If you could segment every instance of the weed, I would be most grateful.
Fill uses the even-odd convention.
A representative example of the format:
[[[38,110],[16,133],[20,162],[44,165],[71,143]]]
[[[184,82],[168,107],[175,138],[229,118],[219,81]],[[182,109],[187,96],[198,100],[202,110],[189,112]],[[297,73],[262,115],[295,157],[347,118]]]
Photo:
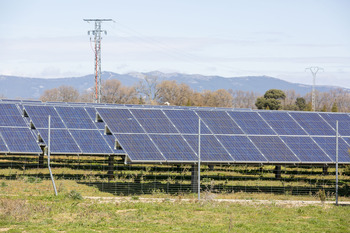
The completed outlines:
[[[1,187],[7,187],[8,186],[5,181],[2,181],[1,183]]]
[[[74,190],[70,191],[67,195],[68,198],[75,200],[83,200],[83,199],[82,195],[78,192]]]
[[[139,197],[137,196],[132,196],[131,199],[134,200],[139,200]]]
[[[317,195],[322,203],[324,203],[326,199],[326,196],[325,191],[323,188],[322,190],[320,189],[317,193]]]

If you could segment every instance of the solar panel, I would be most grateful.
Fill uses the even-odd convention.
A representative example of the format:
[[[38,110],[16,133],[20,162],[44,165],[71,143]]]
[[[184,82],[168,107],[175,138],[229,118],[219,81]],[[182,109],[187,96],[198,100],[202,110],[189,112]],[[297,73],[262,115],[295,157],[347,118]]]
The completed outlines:
[[[284,136],[286,137],[281,137],[282,139],[289,147],[299,158],[302,162],[332,162],[331,160],[310,137],[290,137]]]
[[[244,134],[242,131],[226,112],[222,111],[196,111],[197,113],[201,118],[208,126],[214,134]]]
[[[280,135],[307,135],[305,131],[296,123],[294,119],[285,112],[274,111],[266,112],[260,112],[259,113],[268,124]]]
[[[106,124],[104,123],[106,122],[99,121],[101,122],[97,121],[96,120],[96,114],[97,112],[95,108],[89,107],[85,107],[85,109],[87,112],[90,118],[95,124],[98,129],[104,129]]]
[[[194,111],[186,110],[163,110],[163,111],[180,132],[180,133],[185,134],[198,134],[198,117]],[[201,134],[212,134],[203,122],[201,122]]]
[[[58,114],[54,108],[54,106],[46,106],[40,105],[42,106],[34,105],[24,105],[25,110],[36,128],[48,128],[48,116],[51,115],[51,128],[66,128]]]
[[[62,154],[81,154],[82,152],[67,129],[51,129],[50,135],[51,141],[50,145],[51,153]],[[40,135],[45,143],[45,145],[48,145],[48,129],[37,129]]]
[[[268,135],[276,135],[276,134],[266,122],[259,116],[257,112],[247,112],[231,111],[227,113],[235,120],[235,121],[241,128],[246,134]]]
[[[126,152],[131,160],[134,161],[150,161],[165,162],[165,159],[156,147],[151,140],[148,135],[144,134],[115,134],[116,137],[118,141],[121,146]]]
[[[336,160],[336,137],[312,137],[329,156],[335,163]],[[343,139],[339,137],[338,140],[339,149],[338,150],[338,156],[339,162],[350,162],[349,145],[347,145]]]
[[[338,130],[340,135],[345,136],[350,136],[350,117],[348,114],[342,113],[319,113],[321,117],[327,121],[333,128],[334,129],[336,129],[336,121],[338,121]]]
[[[114,135],[112,134],[104,134],[104,130],[100,130],[101,135],[102,135],[110,147],[111,148],[112,148],[114,154],[125,154],[125,151],[124,150],[119,148],[115,148],[116,146],[116,139]]]
[[[113,152],[98,130],[70,130],[70,132],[84,154],[112,154]]]
[[[0,103],[0,126],[7,126],[23,127],[27,127],[27,126],[21,114],[16,105],[17,104],[4,103]]]
[[[283,142],[279,137],[275,136],[249,136],[249,137],[267,159],[270,162],[299,162],[299,160],[293,153]]]
[[[221,141],[224,146],[229,152],[234,159],[235,161],[248,162],[265,162],[267,161],[265,157],[263,156],[249,139],[247,136],[235,136],[217,135],[217,138]]]
[[[10,152],[13,153],[42,153],[42,151],[32,134],[28,128],[8,128],[0,127],[0,132],[3,138],[7,145]]]
[[[178,133],[178,132],[174,126],[169,120],[166,116],[161,110],[141,109],[132,109],[130,110],[135,117],[145,130],[149,133]]]
[[[58,106],[60,107],[56,107],[56,111],[57,111],[67,127],[67,128],[72,129],[96,129],[96,127],[94,123],[91,119],[88,114],[83,107],[64,107]]]
[[[289,112],[290,115],[306,130],[308,134],[313,135],[335,135],[335,131],[316,113],[309,113],[293,112]]]
[[[133,116],[128,109],[114,109],[100,108],[96,108],[97,111],[103,120],[108,126],[112,133],[145,133],[141,126],[140,125]]]
[[[233,162],[234,160],[222,146],[218,140],[212,135],[202,135],[201,138],[201,161],[206,162]],[[193,150],[197,152],[198,150],[198,136],[196,135],[184,135],[184,137],[188,142],[193,149]]]
[[[167,161],[197,161],[198,159],[194,152],[181,135],[150,135],[150,136],[155,143],[163,154],[166,157]]]
[[[2,140],[1,132],[0,134],[0,153],[5,153],[9,152],[9,151],[3,139]]]

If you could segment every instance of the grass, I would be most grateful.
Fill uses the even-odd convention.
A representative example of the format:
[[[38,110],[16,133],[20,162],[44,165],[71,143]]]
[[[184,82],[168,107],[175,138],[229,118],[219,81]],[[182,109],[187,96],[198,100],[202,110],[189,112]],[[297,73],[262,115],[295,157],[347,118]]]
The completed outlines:
[[[0,170],[6,177],[15,177],[11,179],[0,179],[0,232],[120,232],[269,232],[349,232],[350,206],[337,206],[326,204],[321,204],[321,201],[334,201],[334,195],[322,191],[317,194],[303,195],[294,195],[260,192],[251,193],[243,192],[222,192],[218,193],[202,192],[203,201],[197,202],[195,193],[181,192],[169,194],[155,187],[150,194],[131,194],[121,202],[93,200],[85,197],[89,196],[100,197],[115,197],[112,193],[104,192],[93,183],[95,180],[108,185],[108,179],[100,177],[101,171],[64,168],[53,168],[54,174],[63,174],[58,179],[56,176],[56,184],[59,195],[54,197],[51,180],[47,179],[48,169],[29,169],[23,170],[11,168]],[[258,177],[254,168],[246,168],[238,167],[233,171],[227,171],[219,167],[217,171],[204,171],[203,184],[208,185],[224,182],[225,176],[230,175],[243,178],[243,180],[228,181],[238,185],[275,186],[281,186],[282,180],[250,180],[245,177]],[[318,201],[319,205],[309,206],[287,205],[281,206],[276,204],[276,200],[307,200]],[[239,199],[252,200],[252,204],[245,204],[225,202],[216,202],[215,199]],[[124,182],[135,182],[128,174],[135,174],[135,170],[122,171],[125,175]],[[147,167],[147,173],[157,175],[170,174],[165,171],[153,171]],[[143,198],[161,198],[161,202],[145,203]],[[321,179],[328,176],[312,175],[308,179]],[[70,174],[79,174],[80,179],[68,179]],[[339,201],[350,201],[350,197],[340,196]],[[167,180],[156,180],[163,182],[176,182],[175,177]],[[210,176],[223,177],[220,181],[211,180]],[[255,200],[269,200],[268,204],[262,204]],[[318,167],[309,173],[321,171]],[[251,175],[244,174],[247,169],[251,171]],[[343,180],[348,181],[349,176],[343,176]],[[183,174],[190,175],[188,168]],[[186,178],[183,183],[191,183]],[[305,173],[308,169],[299,169]],[[263,176],[272,176],[270,172]],[[302,186],[301,181],[296,184]],[[293,181],[286,184],[293,185]]]
[[[176,201],[172,203],[166,199],[160,203],[144,203],[135,198],[129,201],[114,203],[102,203],[97,200],[81,199],[83,200],[73,198],[65,193],[56,197],[52,195],[36,196],[6,196],[0,197],[0,231],[8,230],[10,232],[97,232],[193,232],[315,232],[348,232],[349,228],[350,206],[335,206],[331,205],[292,207],[278,206],[272,203],[263,205],[245,205],[233,203],[219,203],[211,201],[196,202],[194,198],[191,202]]]

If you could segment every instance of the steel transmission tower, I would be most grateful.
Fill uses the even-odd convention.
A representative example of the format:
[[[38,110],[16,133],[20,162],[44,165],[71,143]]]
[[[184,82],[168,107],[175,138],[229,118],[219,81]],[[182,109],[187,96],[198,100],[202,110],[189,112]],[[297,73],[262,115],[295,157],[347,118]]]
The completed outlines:
[[[316,75],[318,72],[319,71],[323,71],[323,68],[319,67],[308,67],[310,68],[306,68],[305,71],[310,70],[312,74],[313,78],[312,95],[312,111],[315,111],[316,107],[315,98],[315,85]]]
[[[92,34],[94,37],[94,43],[95,63],[95,102],[100,104],[101,100],[101,42],[102,36],[101,38],[101,33],[107,34],[107,30],[101,30],[101,23],[104,21],[114,21],[111,19],[84,19],[84,21],[91,22],[95,22],[95,29],[93,30],[88,31],[88,35]],[[91,41],[91,36],[90,39]]]

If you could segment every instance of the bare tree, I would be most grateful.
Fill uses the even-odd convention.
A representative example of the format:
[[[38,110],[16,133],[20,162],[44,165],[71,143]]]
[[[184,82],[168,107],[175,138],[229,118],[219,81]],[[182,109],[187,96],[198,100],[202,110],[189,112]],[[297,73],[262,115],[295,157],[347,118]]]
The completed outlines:
[[[156,76],[145,76],[143,80],[142,80],[135,86],[136,90],[139,94],[143,95],[145,100],[146,104],[157,104],[157,101],[156,101],[158,94],[157,86],[159,83],[158,77]]]
[[[101,86],[102,98],[102,102],[107,103],[124,104],[131,103],[136,104],[138,103],[138,99],[137,94],[135,87],[129,87],[123,86],[119,80],[115,79],[111,79],[103,82]]]
[[[157,93],[156,99],[159,104],[163,104],[167,102],[171,104],[172,105],[184,106],[185,105],[190,105],[190,101],[193,94],[193,90],[186,84],[177,84],[176,80],[169,81],[171,80],[165,80],[157,85],[156,87]]]
[[[252,92],[246,91],[236,90],[228,89],[229,92],[233,98],[233,107],[236,108],[256,108],[255,104],[256,100],[260,95],[260,94]]]
[[[79,94],[78,90],[71,86],[62,85],[60,87],[47,90],[41,95],[40,100],[44,102],[51,101],[74,102],[78,102],[77,101],[79,98]]]

